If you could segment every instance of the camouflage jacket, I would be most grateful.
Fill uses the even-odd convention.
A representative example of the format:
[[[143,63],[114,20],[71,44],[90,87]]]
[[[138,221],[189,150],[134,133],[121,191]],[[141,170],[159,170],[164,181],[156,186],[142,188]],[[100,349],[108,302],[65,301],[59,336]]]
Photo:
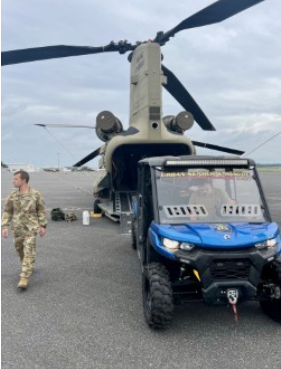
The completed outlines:
[[[3,228],[8,227],[12,220],[12,230],[20,230],[29,232],[36,231],[41,227],[46,227],[47,223],[45,204],[43,198],[39,192],[31,188],[30,189],[29,193],[21,193],[17,190],[13,191],[8,197],[4,209],[1,225]]]

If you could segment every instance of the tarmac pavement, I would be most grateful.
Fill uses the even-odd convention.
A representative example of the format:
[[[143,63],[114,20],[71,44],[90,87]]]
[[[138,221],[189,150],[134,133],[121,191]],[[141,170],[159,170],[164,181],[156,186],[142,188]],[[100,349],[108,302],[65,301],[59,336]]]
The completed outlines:
[[[235,323],[231,309],[226,307],[208,307],[202,304],[193,304],[176,307],[174,319],[170,328],[159,332],[150,330],[144,321],[141,297],[141,272],[138,258],[130,245],[130,237],[120,235],[119,225],[106,218],[92,219],[90,226],[82,226],[82,210],[93,208],[92,183],[96,173],[66,173],[31,173],[31,185],[43,194],[49,210],[56,207],[74,210],[79,219],[71,223],[49,221],[46,237],[38,239],[35,271],[30,280],[28,291],[20,292],[16,289],[21,266],[14,249],[11,234],[7,240],[2,240],[2,369],[91,369],[128,369],[219,368],[242,369],[281,369],[281,326],[262,314],[258,303],[245,303],[239,307],[239,322]],[[281,172],[260,173],[273,218],[281,225]],[[12,173],[2,172],[2,203],[12,188]]]

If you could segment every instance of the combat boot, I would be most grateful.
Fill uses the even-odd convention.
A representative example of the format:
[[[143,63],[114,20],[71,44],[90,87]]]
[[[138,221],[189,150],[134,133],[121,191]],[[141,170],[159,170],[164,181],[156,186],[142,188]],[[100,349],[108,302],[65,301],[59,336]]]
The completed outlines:
[[[25,289],[28,287],[28,278],[26,277],[20,277],[20,282],[19,280],[18,288]]]

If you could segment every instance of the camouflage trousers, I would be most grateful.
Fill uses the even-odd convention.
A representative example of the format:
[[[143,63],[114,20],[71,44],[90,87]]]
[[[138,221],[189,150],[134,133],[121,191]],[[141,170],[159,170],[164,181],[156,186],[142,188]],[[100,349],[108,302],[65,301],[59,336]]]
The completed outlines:
[[[29,233],[29,234],[18,232],[14,232],[14,242],[16,250],[20,258],[22,267],[20,277],[30,277],[33,271],[36,255],[36,242],[37,234],[35,233]]]

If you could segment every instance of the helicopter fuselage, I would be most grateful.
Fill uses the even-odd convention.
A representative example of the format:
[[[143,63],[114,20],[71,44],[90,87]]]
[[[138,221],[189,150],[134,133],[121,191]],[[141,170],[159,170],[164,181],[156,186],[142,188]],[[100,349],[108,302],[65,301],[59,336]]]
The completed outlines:
[[[100,174],[94,185],[94,196],[105,201],[114,201],[117,193],[129,195],[129,200],[136,189],[137,183],[137,164],[142,158],[170,155],[176,156],[183,155],[192,155],[196,153],[194,146],[189,138],[183,135],[183,132],[175,132],[168,130],[163,121],[162,112],[162,85],[168,81],[164,75],[161,66],[161,53],[160,46],[156,43],[145,43],[136,48],[131,57],[131,89],[130,112],[130,126],[128,130],[117,134],[106,143],[100,152],[102,157],[99,164],[100,168],[105,168]],[[113,203],[113,213],[117,213],[115,207]],[[126,209],[131,209],[126,204]]]

